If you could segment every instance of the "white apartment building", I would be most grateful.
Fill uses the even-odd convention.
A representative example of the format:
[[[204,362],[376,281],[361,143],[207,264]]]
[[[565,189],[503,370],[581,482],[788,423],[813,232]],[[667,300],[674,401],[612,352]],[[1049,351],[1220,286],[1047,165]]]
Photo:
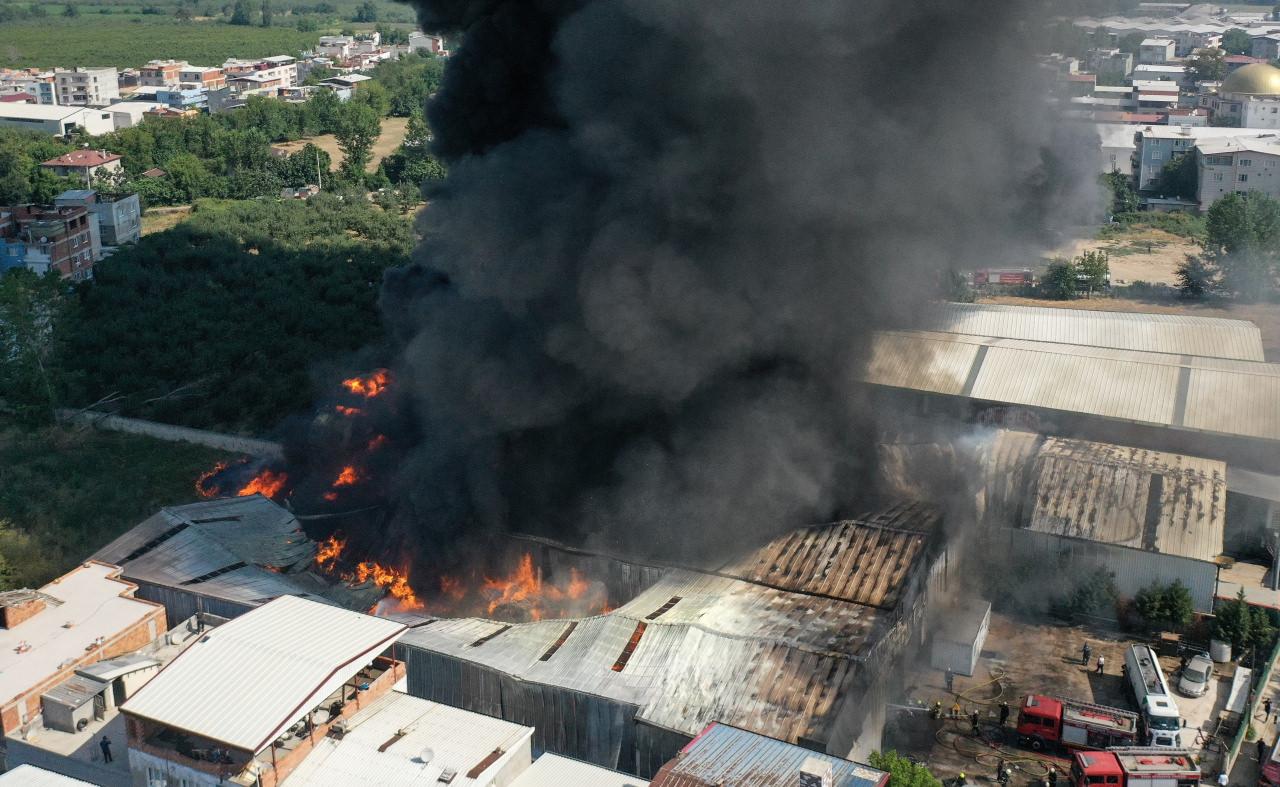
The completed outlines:
[[[1251,137],[1234,137],[1208,140],[1197,144],[1199,184],[1197,196],[1202,211],[1207,210],[1218,198],[1231,193],[1261,192],[1273,197],[1280,197],[1280,135],[1274,133]]]
[[[55,69],[54,73],[57,99],[57,104],[65,106],[106,106],[120,97],[118,85],[118,73],[115,67],[89,68],[78,67],[73,69]]]
[[[1177,45],[1173,39],[1167,38],[1148,38],[1141,42],[1139,53],[1139,64],[1165,64],[1175,57]]]
[[[442,37],[437,35],[429,35],[418,30],[409,35],[408,44],[410,51],[424,50],[440,56],[448,56],[449,52]],[[1128,73],[1132,65],[1132,56],[1115,50],[1110,50],[1097,56],[1097,60],[1093,62],[1095,71],[1117,70]],[[1099,63],[1106,64],[1106,68],[1100,66]]]
[[[1154,189],[1161,169],[1169,161],[1194,150],[1198,142],[1235,137],[1254,137],[1268,133],[1268,129],[1197,126],[1146,125],[1138,127],[1135,136],[1133,171],[1137,188],[1144,191]]]
[[[240,79],[251,76],[250,82],[274,88],[289,88],[298,85],[298,66],[296,58],[289,56],[273,56],[258,60],[228,59],[220,69],[225,76],[226,83],[235,87]]]

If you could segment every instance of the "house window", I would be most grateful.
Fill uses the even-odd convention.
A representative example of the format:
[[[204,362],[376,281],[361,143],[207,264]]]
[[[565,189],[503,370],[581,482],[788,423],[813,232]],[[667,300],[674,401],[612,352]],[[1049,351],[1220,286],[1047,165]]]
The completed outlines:
[[[1152,156],[1152,160],[1162,160],[1162,152],[1158,151],[1153,151]]]
[[[1240,159],[1240,166],[1247,167],[1252,166],[1252,161],[1249,159]]]
[[[1223,179],[1223,174],[1221,173],[1216,173],[1214,177],[1215,181],[1222,181]]]
[[[1239,174],[1238,178],[1240,182],[1247,182],[1248,176],[1247,174]]]

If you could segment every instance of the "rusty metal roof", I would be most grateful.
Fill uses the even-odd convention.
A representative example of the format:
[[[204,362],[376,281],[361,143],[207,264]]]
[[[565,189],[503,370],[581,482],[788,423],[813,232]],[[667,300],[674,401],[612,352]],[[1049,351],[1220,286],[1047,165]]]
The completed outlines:
[[[1079,440],[1048,438],[1034,461],[1028,530],[1079,538],[1210,561],[1222,552],[1226,497],[1226,466],[1223,462],[1169,453]]]
[[[674,759],[662,767],[651,782],[652,787],[717,787],[721,785],[751,785],[755,787],[796,787],[801,784],[800,773],[805,766],[830,769],[832,787],[883,787],[888,781],[888,774],[865,765],[814,751],[720,723],[712,723]]]
[[[937,514],[921,506],[906,506],[878,516],[883,521],[914,528],[903,529],[854,521],[844,521],[792,531],[748,555],[721,568],[722,573],[781,589],[831,597],[878,608],[894,608],[899,601],[907,578],[922,556],[925,545],[925,535],[937,522]]]

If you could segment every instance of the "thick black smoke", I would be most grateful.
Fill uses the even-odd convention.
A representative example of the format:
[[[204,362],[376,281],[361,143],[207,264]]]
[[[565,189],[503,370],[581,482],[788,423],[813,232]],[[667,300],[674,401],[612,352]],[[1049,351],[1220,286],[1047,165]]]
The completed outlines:
[[[451,173],[422,216],[424,238],[413,266],[387,277],[383,311],[400,350],[394,371],[417,441],[398,474],[393,534],[439,559],[458,559],[457,544],[482,545],[486,534],[509,530],[543,533],[648,555],[695,557],[838,514],[855,504],[874,453],[871,412],[853,382],[875,328],[905,322],[931,298],[947,269],[1029,262],[1054,223],[1075,224],[1093,208],[1093,177],[1081,169],[1095,157],[1047,111],[1048,86],[1035,65],[1028,4],[1019,0],[870,0],[821,2],[645,0],[419,0],[422,26],[462,36],[428,116]]]

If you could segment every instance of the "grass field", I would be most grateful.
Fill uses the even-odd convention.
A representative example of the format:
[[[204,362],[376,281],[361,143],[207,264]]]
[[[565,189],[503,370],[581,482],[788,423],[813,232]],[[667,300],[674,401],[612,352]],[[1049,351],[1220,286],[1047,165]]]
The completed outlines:
[[[323,31],[303,33],[288,27],[267,28],[229,25],[218,22],[194,22],[185,24],[159,16],[92,15],[83,13],[73,20],[55,16],[45,20],[27,20],[0,24],[0,65],[12,67],[97,66],[137,67],[152,59],[183,59],[198,65],[220,65],[229,57],[259,57],[277,54],[295,54],[314,45]]]
[[[394,152],[404,141],[408,119],[399,117],[386,117],[381,119],[381,132],[372,149],[372,154],[369,162],[366,166],[366,171],[374,172],[383,158]],[[345,157],[334,136],[329,134],[290,142],[279,143],[273,146],[293,153],[301,149],[308,143],[314,144],[329,154],[331,159],[330,170],[337,170]]]
[[[11,583],[36,587],[65,571],[162,506],[194,501],[193,479],[227,455],[205,448],[132,435],[57,427],[26,430],[0,418],[0,552],[14,573]]]

